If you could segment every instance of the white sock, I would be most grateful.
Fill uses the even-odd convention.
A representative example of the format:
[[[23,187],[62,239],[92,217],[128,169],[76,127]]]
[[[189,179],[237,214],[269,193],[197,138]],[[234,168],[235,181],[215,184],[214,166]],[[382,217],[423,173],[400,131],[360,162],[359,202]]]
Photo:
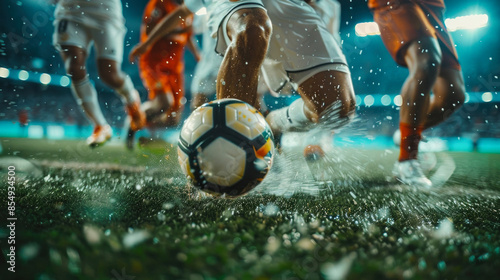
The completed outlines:
[[[271,112],[272,116],[272,120],[277,126],[281,128],[282,131],[287,131],[293,128],[298,129],[302,128],[311,122],[306,116],[304,112],[304,103],[301,97],[293,102],[290,106],[279,109],[275,111]]]
[[[304,102],[302,98],[300,98],[292,102],[292,103],[289,107],[288,113],[290,122],[295,126],[295,125],[300,126],[307,124],[311,122],[306,116],[304,112]]]
[[[115,91],[121,96],[122,100],[125,104],[131,104],[135,102],[136,100],[140,99],[131,79],[130,76],[127,75],[124,80],[123,84],[120,88],[116,88]]]
[[[72,83],[72,91],[76,100],[78,104],[83,110],[86,114],[89,119],[97,126],[103,126],[108,124],[100,108],[95,87],[94,86],[87,75],[82,81]]]

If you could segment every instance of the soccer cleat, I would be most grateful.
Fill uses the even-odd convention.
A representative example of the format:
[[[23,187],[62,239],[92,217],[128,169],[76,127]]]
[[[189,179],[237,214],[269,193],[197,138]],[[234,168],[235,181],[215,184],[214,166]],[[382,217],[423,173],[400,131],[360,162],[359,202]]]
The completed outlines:
[[[95,147],[103,145],[105,143],[111,138],[112,134],[112,130],[110,126],[109,125],[106,125],[102,126],[96,126],[91,136],[88,137],[86,143],[91,147]]]
[[[325,152],[323,150],[320,145],[310,145],[306,146],[303,152],[304,157],[306,160],[307,161],[317,161],[321,159],[325,156]]]
[[[135,137],[136,131],[135,131],[130,128],[128,130],[126,141],[126,146],[129,150],[133,150],[134,148],[135,141]]]
[[[428,188],[432,187],[432,182],[424,175],[421,167],[419,162],[415,159],[413,160],[408,160],[400,162],[396,162],[393,170],[393,174],[395,178],[399,181],[403,183],[411,186],[424,188]]]
[[[127,112],[130,117],[131,121],[130,122],[130,129],[134,131],[137,131],[143,128],[146,124],[146,117],[145,113],[141,110],[140,106],[141,106],[140,100],[137,100],[137,101],[133,103],[126,106]]]

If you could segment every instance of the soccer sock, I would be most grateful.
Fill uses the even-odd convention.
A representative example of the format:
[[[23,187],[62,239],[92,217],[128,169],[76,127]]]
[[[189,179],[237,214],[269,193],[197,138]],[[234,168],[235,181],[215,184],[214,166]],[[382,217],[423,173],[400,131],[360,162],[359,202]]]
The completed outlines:
[[[416,127],[406,123],[401,122],[400,125],[401,137],[400,149],[399,162],[408,160],[417,159],[418,153],[418,148],[421,138],[421,134],[423,130],[423,126],[418,126]]]
[[[123,84],[120,88],[116,88],[115,91],[122,97],[122,101],[127,105],[136,102],[139,98],[137,91],[136,91],[130,76],[127,75],[124,80]]]
[[[274,122],[284,131],[290,130],[292,128],[299,128],[311,122],[306,116],[304,112],[304,101],[300,98],[296,100],[289,106],[275,111],[272,121]]]
[[[79,106],[81,106],[87,116],[96,126],[100,126],[107,125],[107,122],[100,108],[95,87],[94,87],[88,76],[82,80],[77,82],[72,82],[72,91]]]

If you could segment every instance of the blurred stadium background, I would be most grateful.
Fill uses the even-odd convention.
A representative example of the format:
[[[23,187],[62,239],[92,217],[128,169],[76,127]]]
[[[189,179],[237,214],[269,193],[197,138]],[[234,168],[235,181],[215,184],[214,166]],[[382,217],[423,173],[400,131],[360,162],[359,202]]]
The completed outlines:
[[[90,134],[92,129],[74,100],[69,89],[70,80],[65,74],[61,59],[51,44],[53,30],[52,21],[54,8],[48,1],[30,0],[23,1],[7,0],[2,2],[0,12],[0,137],[19,137],[57,139],[82,139]],[[449,1],[447,3],[447,23],[452,33],[462,66],[468,95],[466,103],[450,120],[429,132],[429,136],[435,136],[444,140],[446,149],[460,151],[500,152],[500,97],[497,92],[500,85],[500,39],[497,35],[499,9],[494,1]],[[392,136],[398,125],[398,111],[401,100],[398,93],[408,71],[396,65],[387,52],[371,22],[372,18],[365,1],[341,1],[342,7],[341,34],[344,52],[350,65],[355,90],[357,94],[358,118],[363,121],[356,124],[355,143],[368,147],[383,148],[392,145]],[[90,74],[98,89],[100,102],[104,113],[116,131],[120,131],[125,117],[121,103],[116,95],[102,84],[96,74],[95,62],[92,56],[88,63]],[[123,1],[125,18],[128,31],[125,41],[125,55],[131,48],[138,40],[142,11],[147,1]],[[123,69],[130,74],[143,99],[146,100],[146,91],[141,83],[136,65],[129,64],[125,58]],[[195,64],[193,57],[186,52],[186,79],[187,103],[190,98],[190,84]],[[294,96],[277,98],[266,97],[266,102],[271,109],[280,107],[292,101]],[[175,135],[175,130],[166,130],[164,137]]]

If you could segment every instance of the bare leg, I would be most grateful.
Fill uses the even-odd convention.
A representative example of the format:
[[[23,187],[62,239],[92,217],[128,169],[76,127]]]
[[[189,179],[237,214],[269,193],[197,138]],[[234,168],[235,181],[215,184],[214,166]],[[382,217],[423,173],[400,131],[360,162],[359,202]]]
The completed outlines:
[[[255,106],[257,99],[257,91],[259,71],[266,54],[269,42],[271,30],[271,23],[264,9],[254,8],[249,9],[242,9],[234,13],[231,17],[228,23],[227,30],[228,36],[232,40],[226,52],[219,71],[217,81],[217,99],[228,98],[236,98]]]
[[[318,122],[319,117],[325,109],[335,102],[340,101],[341,103],[340,117],[345,117],[354,114],[355,104],[354,91],[351,80],[350,74],[337,71],[325,71],[316,74],[307,80],[299,86],[298,90],[304,101],[304,112],[308,119],[314,122]]]
[[[400,111],[400,121],[415,127],[423,125],[426,119],[426,113],[429,109],[430,101],[430,93],[438,76],[440,70],[441,56],[441,51],[437,40],[431,37],[427,37],[411,43],[406,51],[405,60],[408,66],[410,73],[403,86],[401,92],[403,102]]]
[[[130,125],[130,129],[134,131],[140,130],[146,123],[146,118],[144,113],[140,108],[140,97],[130,78],[120,70],[120,64],[116,61],[108,59],[103,59],[101,58],[97,60],[99,75],[103,81],[105,83],[116,91],[121,97],[126,106],[127,112],[131,119]]]
[[[461,71],[459,70],[447,68],[442,68],[433,87],[434,96],[430,103],[426,119],[424,125],[424,129],[437,125],[447,119],[458,109],[462,106],[465,100],[465,90],[464,83]]]
[[[400,122],[401,140],[399,162],[417,159],[418,153],[418,148],[424,126],[430,106],[430,93],[435,83],[440,71],[441,59],[441,50],[437,40],[432,37],[426,37],[410,43],[405,54],[405,60],[409,69],[409,75],[402,87],[401,94],[403,102],[400,111]]]
[[[125,84],[128,83],[132,83],[127,81],[128,78],[126,74],[122,72],[120,68],[120,64],[116,61],[108,59],[103,59],[101,58],[97,60],[98,68],[98,72],[100,77],[105,84],[112,88],[124,99],[124,103],[129,104],[134,102],[138,97],[137,93],[134,88],[132,84]]]
[[[62,49],[61,56],[63,60],[67,74],[71,77],[72,83],[72,90],[78,103],[82,108],[88,119],[92,122],[94,126],[101,126],[108,125],[99,106],[96,90],[88,78],[88,74],[86,70],[86,63],[87,55],[86,50],[73,46],[61,46]]]

